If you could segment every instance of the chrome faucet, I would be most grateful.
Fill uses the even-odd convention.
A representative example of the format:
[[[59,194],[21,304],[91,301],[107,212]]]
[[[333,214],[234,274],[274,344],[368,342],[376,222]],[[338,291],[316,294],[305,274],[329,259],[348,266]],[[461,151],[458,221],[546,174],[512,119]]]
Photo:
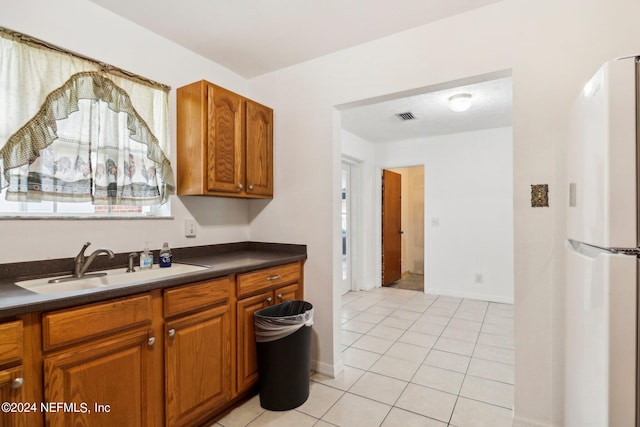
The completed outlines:
[[[74,277],[79,278],[84,277],[87,270],[92,263],[99,254],[103,253],[108,254],[110,258],[114,258],[114,254],[111,250],[107,249],[98,249],[91,253],[88,258],[85,259],[85,255],[84,253],[87,247],[92,243],[86,242],[79,253],[75,258],[75,266]]]
[[[86,242],[74,260],[75,267],[72,276],[68,277],[60,278],[49,280],[49,283],[55,283],[75,280],[86,277],[98,277],[106,275],[106,272],[86,274],[86,272],[97,256],[101,254],[107,254],[110,258],[114,258],[114,253],[108,249],[97,249],[87,257],[85,257],[85,250],[92,243]]]

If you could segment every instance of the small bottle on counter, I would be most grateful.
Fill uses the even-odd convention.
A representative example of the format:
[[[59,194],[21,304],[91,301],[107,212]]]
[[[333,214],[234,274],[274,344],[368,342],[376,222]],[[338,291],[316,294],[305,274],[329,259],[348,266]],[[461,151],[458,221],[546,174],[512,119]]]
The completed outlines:
[[[153,256],[150,250],[149,249],[149,242],[145,242],[145,246],[144,250],[140,255],[139,260],[140,258],[140,270],[144,270],[151,269],[153,264]]]
[[[167,242],[166,241],[163,245],[159,255],[159,266],[162,267],[171,267],[172,263],[172,254]]]

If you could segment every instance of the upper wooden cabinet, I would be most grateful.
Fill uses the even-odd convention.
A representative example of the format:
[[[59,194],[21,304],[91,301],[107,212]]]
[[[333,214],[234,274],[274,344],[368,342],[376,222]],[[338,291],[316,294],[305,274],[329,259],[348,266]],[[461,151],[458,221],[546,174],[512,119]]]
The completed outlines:
[[[273,198],[273,110],[225,89],[205,81],[200,81],[177,89],[177,186],[179,195],[202,195],[249,198]]]

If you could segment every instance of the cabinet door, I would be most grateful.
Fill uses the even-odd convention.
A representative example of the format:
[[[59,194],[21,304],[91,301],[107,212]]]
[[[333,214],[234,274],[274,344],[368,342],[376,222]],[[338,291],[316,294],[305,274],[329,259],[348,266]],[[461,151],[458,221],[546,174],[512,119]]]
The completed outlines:
[[[155,410],[156,403],[152,397],[153,393],[149,386],[151,375],[156,374],[149,369],[152,364],[150,358],[163,350],[156,349],[146,330],[139,330],[94,343],[70,348],[55,355],[44,358],[45,392],[45,402],[60,403],[68,406],[54,406],[46,415],[46,424],[53,427],[80,426],[104,427],[119,426],[147,426],[160,425],[162,415]]]
[[[220,192],[239,193],[244,189],[244,176],[242,120],[242,113],[241,108],[242,98],[238,95],[211,84],[208,88],[207,147],[207,190],[213,192]]]
[[[181,426],[194,425],[204,420],[214,410],[231,400],[231,333],[230,310],[228,304],[166,323],[165,365],[166,377],[166,426]]]
[[[246,175],[246,193],[250,195],[273,196],[273,110],[265,106],[246,100]]]
[[[299,291],[299,286],[297,283],[274,290],[275,296],[275,303],[278,303],[297,299],[298,289]]]
[[[246,391],[257,382],[258,375],[254,325],[254,313],[259,310],[268,306],[273,302],[273,292],[269,291],[258,295],[240,300],[237,303],[237,371],[238,393]]]
[[[0,371],[0,403],[8,402],[18,404],[22,404],[26,402],[23,392],[24,386],[22,383],[24,377],[22,367],[15,367]],[[35,408],[29,405],[28,407],[9,407],[10,411],[0,410],[0,426],[7,427],[25,427],[33,425],[40,425],[38,418],[41,417],[39,402],[35,402],[36,406]]]

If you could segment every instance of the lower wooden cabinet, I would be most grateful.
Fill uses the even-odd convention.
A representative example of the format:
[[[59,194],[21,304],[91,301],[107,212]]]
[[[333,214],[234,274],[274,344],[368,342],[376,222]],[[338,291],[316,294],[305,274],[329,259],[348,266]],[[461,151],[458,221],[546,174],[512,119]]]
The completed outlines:
[[[17,320],[0,323],[0,398],[2,402],[31,402],[37,404],[37,413],[0,413],[0,427],[69,426],[119,426],[146,427],[203,425],[251,392],[258,379],[253,313],[278,302],[302,298],[302,261],[239,275],[232,274],[221,278],[45,313],[30,313]]]
[[[0,427],[32,427],[42,425],[39,406],[30,405],[29,402],[33,402],[33,390],[39,390],[34,381],[34,376],[27,375],[23,366],[31,361],[25,359],[24,333],[23,320],[0,323],[0,402],[4,405],[0,413]]]
[[[81,426],[148,426],[161,425],[161,418],[156,411],[158,399],[150,380],[153,375],[158,375],[151,369],[154,365],[151,359],[158,354],[155,348],[155,339],[149,336],[148,329],[133,330],[96,343],[90,343],[70,348],[45,358],[44,363],[45,402],[54,405],[45,416],[47,426]]]
[[[24,397],[23,388],[24,375],[22,366],[8,368],[0,371],[0,402],[3,404],[16,405],[13,407],[9,406],[7,411],[3,409],[0,413],[0,426],[9,427],[24,427],[29,426],[34,415],[37,416],[37,412],[33,411],[29,408],[25,410],[24,406],[19,407],[18,405],[23,405],[26,400]],[[29,412],[36,412],[35,414]]]
[[[232,399],[231,374],[231,318],[229,305],[225,304],[214,308],[166,322],[165,330],[166,422],[166,426],[192,426],[208,419],[215,410],[222,407]]]
[[[237,302],[237,352],[238,356],[237,369],[237,376],[238,392],[241,393],[250,390],[257,382],[258,376],[255,337],[254,332],[254,313],[259,310],[269,306],[268,299],[273,297],[273,292],[265,292],[265,293],[242,299]]]
[[[258,375],[254,320],[254,313],[259,310],[281,302],[297,299],[301,289],[298,283],[289,285],[285,286],[256,295],[238,300],[237,305],[237,373],[238,391],[241,393],[249,390],[257,383]]]

